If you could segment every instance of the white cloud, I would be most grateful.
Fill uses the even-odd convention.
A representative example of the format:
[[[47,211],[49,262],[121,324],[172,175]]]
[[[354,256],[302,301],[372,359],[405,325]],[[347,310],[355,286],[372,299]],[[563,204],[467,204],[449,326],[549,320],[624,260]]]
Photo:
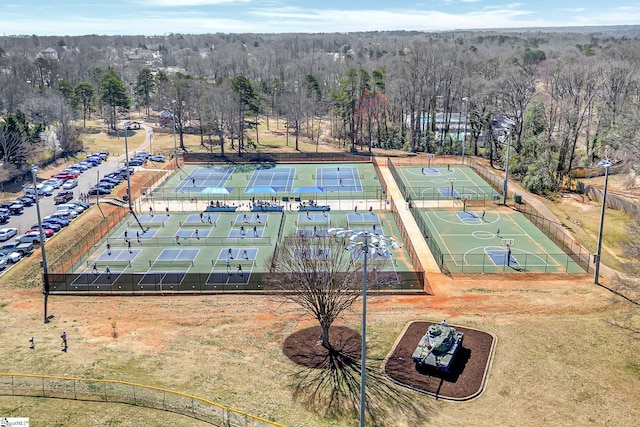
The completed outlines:
[[[199,6],[207,6],[225,4],[245,4],[250,2],[252,0],[139,0],[136,2],[144,6],[163,7],[173,7],[180,8],[178,7]]]

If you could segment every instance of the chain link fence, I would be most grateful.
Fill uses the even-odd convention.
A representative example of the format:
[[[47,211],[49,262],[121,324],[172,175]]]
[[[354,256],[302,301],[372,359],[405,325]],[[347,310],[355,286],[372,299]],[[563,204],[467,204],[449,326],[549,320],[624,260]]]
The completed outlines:
[[[74,399],[84,401],[96,401],[126,404],[173,412],[217,426],[232,427],[262,427],[275,426],[284,427],[284,425],[236,410],[199,397],[161,388],[120,381],[111,380],[89,379],[21,374],[0,373],[0,395]]]

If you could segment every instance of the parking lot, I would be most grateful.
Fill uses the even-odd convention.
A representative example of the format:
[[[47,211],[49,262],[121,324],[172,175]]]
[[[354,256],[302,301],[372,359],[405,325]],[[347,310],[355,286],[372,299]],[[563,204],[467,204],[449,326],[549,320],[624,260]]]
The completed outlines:
[[[58,207],[54,200],[57,195],[64,191],[71,191],[76,201],[81,193],[88,193],[91,187],[92,187],[107,174],[112,172],[122,165],[117,158],[108,157],[107,159],[98,165],[87,170],[80,174],[77,179],[78,183],[74,188],[67,190],[60,188],[54,190],[51,195],[42,195],[38,197],[41,217],[44,218],[55,213]],[[25,206],[21,213],[16,212],[10,215],[7,222],[0,224],[0,230],[15,228],[17,233],[5,239],[0,232],[0,247],[15,242],[16,237],[22,235],[27,231],[31,229],[33,225],[38,223],[36,204],[35,203],[30,206]],[[13,264],[9,261],[6,266],[0,273],[0,275],[10,268]],[[41,183],[45,178],[41,172],[37,178],[37,183]],[[21,197],[25,194],[22,192],[15,194],[15,199]],[[33,186],[33,182],[25,182],[25,186]],[[12,258],[17,262],[18,260],[14,255]]]

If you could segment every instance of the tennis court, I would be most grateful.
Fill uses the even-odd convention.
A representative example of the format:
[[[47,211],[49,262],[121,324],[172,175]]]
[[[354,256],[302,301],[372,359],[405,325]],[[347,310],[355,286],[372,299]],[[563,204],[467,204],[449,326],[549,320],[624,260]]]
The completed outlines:
[[[185,200],[197,203],[219,203],[238,206],[249,200],[257,199],[269,201],[275,199],[281,202],[285,200],[298,201],[311,199],[328,202],[334,200],[380,200],[385,198],[373,165],[369,163],[343,163],[297,164],[242,164],[207,166],[186,164],[172,174],[167,180],[157,187],[143,189],[145,201],[156,203]]]
[[[513,271],[535,273],[585,273],[580,266],[520,213],[506,208],[495,207],[491,209],[471,208],[464,211],[457,209],[419,210],[428,231],[426,238],[435,240],[442,253],[444,263],[450,272],[487,273],[500,273]]]

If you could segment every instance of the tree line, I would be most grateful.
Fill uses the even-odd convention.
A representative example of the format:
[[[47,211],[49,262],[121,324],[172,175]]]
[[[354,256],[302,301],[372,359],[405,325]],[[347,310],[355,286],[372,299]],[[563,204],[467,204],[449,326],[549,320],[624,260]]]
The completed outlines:
[[[152,112],[165,112],[160,123],[175,127],[183,150],[185,132],[198,134],[204,150],[241,153],[253,150],[259,142],[258,124],[284,120],[296,150],[301,134],[318,143],[324,138],[339,142],[345,150],[402,149],[413,153],[460,154],[464,146],[470,154],[486,156],[494,167],[504,167],[506,153],[511,146],[510,172],[534,192],[552,192],[578,166],[590,166],[605,157],[635,161],[638,157],[639,77],[637,28],[624,27],[570,32],[545,32],[541,31],[416,33],[411,32],[269,35],[171,35],[163,37],[126,36],[42,37],[0,37],[0,110],[6,119],[0,123],[0,154],[19,171],[34,145],[34,130],[53,130],[52,147],[40,157],[71,154],[80,147],[78,136],[88,117],[101,117],[113,131],[121,115],[137,107],[151,117]],[[17,131],[11,120],[18,115],[31,131]]]

